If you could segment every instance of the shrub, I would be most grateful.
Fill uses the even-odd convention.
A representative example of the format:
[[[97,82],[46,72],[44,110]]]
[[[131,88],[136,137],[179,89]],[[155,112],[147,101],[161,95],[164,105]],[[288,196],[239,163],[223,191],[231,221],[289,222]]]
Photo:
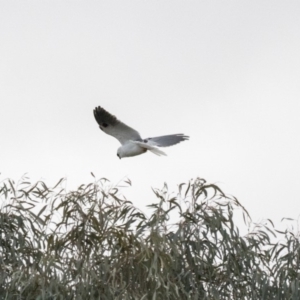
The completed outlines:
[[[42,181],[32,184],[24,177],[18,184],[8,179],[2,182],[0,188],[1,205],[0,214],[0,299],[157,299],[300,299],[299,274],[299,236],[291,231],[280,232],[275,230],[270,220],[264,224],[253,224],[248,213],[236,198],[227,196],[215,185],[198,178],[185,184],[180,184],[178,194],[174,197],[170,197],[166,184],[162,190],[153,190],[158,201],[148,206],[152,213],[149,217],[133,206],[131,202],[120,196],[119,187],[111,187],[107,179],[101,179],[87,185],[81,185],[76,191],[66,192],[63,187],[63,178],[51,189]],[[234,221],[235,213],[241,213],[249,231],[242,237]],[[271,237],[281,236],[281,242],[273,243]]]

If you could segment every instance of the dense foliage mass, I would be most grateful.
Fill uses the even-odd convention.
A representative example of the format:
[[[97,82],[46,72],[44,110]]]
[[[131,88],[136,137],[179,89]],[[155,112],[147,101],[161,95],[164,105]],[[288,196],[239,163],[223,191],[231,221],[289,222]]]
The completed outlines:
[[[51,189],[42,181],[32,185],[25,177],[18,183],[5,179],[0,185],[0,299],[128,299],[300,299],[300,266],[299,262],[300,252],[299,237],[291,231],[280,232],[275,230],[271,221],[260,225],[252,224],[248,213],[235,198],[226,196],[216,185],[208,184],[202,179],[197,179],[186,184],[180,184],[178,192],[175,197],[170,197],[166,186],[161,190],[155,190],[156,203],[149,205],[151,213],[148,217],[125,199],[121,199],[119,187],[113,187],[104,179],[79,187],[76,191],[67,192],[62,187],[63,179]],[[243,215],[248,231],[243,237],[233,221],[236,212]],[[272,243],[270,238],[276,234],[280,238],[278,243]]]

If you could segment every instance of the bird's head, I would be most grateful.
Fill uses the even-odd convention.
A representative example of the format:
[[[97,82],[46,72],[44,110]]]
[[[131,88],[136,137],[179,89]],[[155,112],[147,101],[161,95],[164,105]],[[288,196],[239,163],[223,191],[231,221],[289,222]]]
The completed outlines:
[[[120,160],[123,156],[123,151],[121,150],[123,150],[121,146],[119,149],[118,147],[117,154],[117,155],[119,158]]]

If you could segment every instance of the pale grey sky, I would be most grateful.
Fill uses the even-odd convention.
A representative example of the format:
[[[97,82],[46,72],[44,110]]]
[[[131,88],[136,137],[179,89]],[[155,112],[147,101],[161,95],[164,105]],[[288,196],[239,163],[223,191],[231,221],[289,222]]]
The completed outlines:
[[[33,180],[42,178],[50,185],[65,175],[71,188],[91,180],[90,171],[98,177],[106,177],[116,183],[127,176],[133,181],[133,187],[122,190],[139,208],[155,200],[150,187],[162,187],[166,181],[174,192],[176,185],[198,176],[219,184],[224,191],[237,197],[250,212],[254,220],[269,218],[277,222],[283,217],[298,218],[300,211],[300,134],[300,1],[123,1],[40,1],[15,1],[0,1],[0,117],[1,155],[0,164],[1,178],[11,177],[16,180],[26,171]],[[150,153],[137,157],[120,160],[116,157],[118,141],[100,131],[91,112],[99,104],[121,120],[139,131],[143,137],[180,133],[190,135],[190,141],[166,149],[168,157],[158,157]]]

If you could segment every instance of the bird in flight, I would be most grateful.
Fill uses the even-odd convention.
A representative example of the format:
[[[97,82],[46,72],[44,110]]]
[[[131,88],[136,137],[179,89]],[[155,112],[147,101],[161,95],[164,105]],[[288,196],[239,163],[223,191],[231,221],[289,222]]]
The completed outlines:
[[[118,148],[117,155],[120,159],[124,157],[130,157],[142,154],[148,150],[157,155],[167,155],[162,151],[157,147],[168,147],[189,139],[189,137],[182,134],[175,134],[156,137],[150,138],[142,139],[139,133],[134,129],[128,126],[119,120],[104,109],[99,106],[94,109],[94,116],[101,130],[110,135],[114,137],[120,142],[122,146]]]

